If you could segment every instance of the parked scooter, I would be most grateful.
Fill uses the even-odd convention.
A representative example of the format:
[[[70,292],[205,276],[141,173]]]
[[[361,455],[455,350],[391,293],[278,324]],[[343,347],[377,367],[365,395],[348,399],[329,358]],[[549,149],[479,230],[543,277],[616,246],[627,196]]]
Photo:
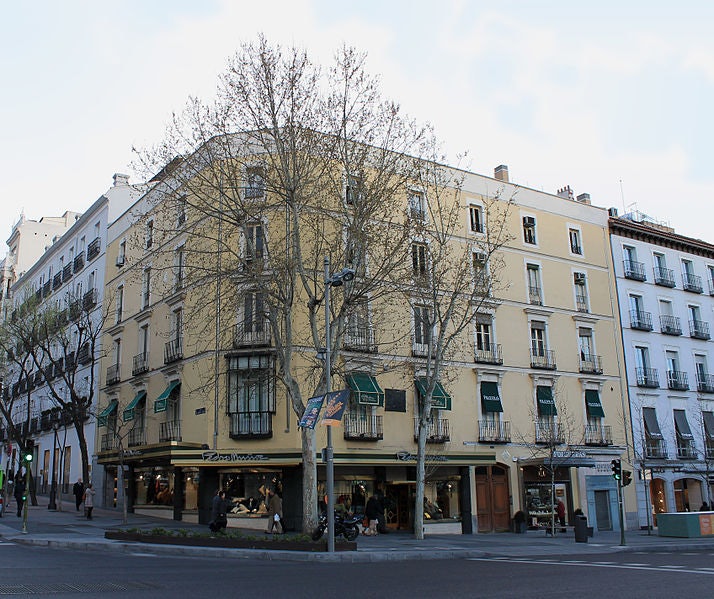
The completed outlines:
[[[354,541],[359,535],[360,530],[359,526],[362,521],[362,515],[346,515],[344,516],[339,513],[334,514],[335,537],[342,536],[349,541]],[[322,512],[319,518],[318,525],[312,533],[312,540],[316,541],[321,538],[327,529],[327,518],[326,513]]]

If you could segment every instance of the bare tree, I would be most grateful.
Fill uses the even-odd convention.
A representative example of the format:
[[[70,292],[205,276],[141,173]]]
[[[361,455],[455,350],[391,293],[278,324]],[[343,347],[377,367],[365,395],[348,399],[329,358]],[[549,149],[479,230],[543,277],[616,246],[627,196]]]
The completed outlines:
[[[382,98],[377,80],[365,73],[364,56],[347,47],[337,52],[333,67],[326,72],[311,62],[305,51],[271,46],[262,36],[256,43],[244,45],[221,78],[216,102],[209,105],[192,99],[184,113],[174,117],[161,144],[138,154],[140,164],[150,173],[162,168],[151,194],[155,211],[165,216],[152,222],[158,241],[175,236],[176,226],[170,215],[185,214],[183,283],[196,304],[206,306],[206,319],[192,319],[191,327],[212,326],[216,365],[204,383],[217,391],[220,378],[225,376],[222,356],[225,310],[239,314],[239,326],[248,325],[252,332],[269,333],[275,354],[277,377],[294,412],[300,418],[305,408],[305,400],[324,387],[324,364],[314,357],[329,342],[338,372],[346,320],[357,306],[391,292],[387,282],[408,254],[408,234],[401,220],[407,184],[414,179],[423,145],[431,140],[428,130],[403,117],[397,105]],[[303,530],[312,529],[317,521],[317,488],[315,431],[301,430],[303,477]],[[358,275],[331,304],[332,336],[323,339],[324,256],[329,256],[332,264],[352,267]],[[296,363],[295,347],[313,347],[314,353],[301,353],[300,360],[308,360],[308,370]]]

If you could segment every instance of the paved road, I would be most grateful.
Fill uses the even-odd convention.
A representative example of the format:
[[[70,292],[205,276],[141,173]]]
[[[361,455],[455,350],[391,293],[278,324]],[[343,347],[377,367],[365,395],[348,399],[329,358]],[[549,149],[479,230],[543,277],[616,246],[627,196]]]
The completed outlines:
[[[147,599],[174,597],[256,597],[314,599],[338,597],[342,599],[447,597],[557,599],[618,597],[655,599],[679,596],[709,597],[714,580],[714,555],[711,551],[675,552],[644,552],[590,556],[585,560],[570,556],[478,558],[462,560],[408,561],[361,564],[352,563],[275,562],[253,559],[220,559],[191,556],[162,556],[138,546],[133,554],[78,551],[57,551],[2,542],[0,546],[0,595],[50,595],[58,597],[89,597]]]

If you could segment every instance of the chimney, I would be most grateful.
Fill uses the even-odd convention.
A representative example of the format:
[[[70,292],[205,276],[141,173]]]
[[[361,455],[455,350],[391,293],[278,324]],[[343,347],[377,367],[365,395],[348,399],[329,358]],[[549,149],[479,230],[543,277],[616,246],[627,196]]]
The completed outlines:
[[[120,186],[124,186],[129,184],[129,175],[120,173],[115,173],[113,176],[113,187]]]
[[[494,170],[494,177],[498,180],[504,182],[509,182],[509,176],[508,169],[507,165],[498,165]]]
[[[557,190],[557,196],[566,199],[574,200],[574,195],[572,190],[569,185],[568,185],[563,188]]]
[[[590,194],[588,193],[583,193],[579,195],[578,195],[576,199],[578,202],[586,204],[591,205],[591,201]]]

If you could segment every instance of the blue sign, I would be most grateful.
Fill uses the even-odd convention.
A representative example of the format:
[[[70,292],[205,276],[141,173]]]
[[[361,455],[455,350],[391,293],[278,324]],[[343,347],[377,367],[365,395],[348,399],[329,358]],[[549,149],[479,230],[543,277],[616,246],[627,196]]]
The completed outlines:
[[[302,417],[299,423],[299,427],[314,429],[316,423],[323,405],[324,395],[311,397],[308,401]]]
[[[338,426],[341,422],[344,413],[348,403],[349,397],[351,392],[349,388],[329,393],[326,408],[323,417],[323,424],[330,426]]]

